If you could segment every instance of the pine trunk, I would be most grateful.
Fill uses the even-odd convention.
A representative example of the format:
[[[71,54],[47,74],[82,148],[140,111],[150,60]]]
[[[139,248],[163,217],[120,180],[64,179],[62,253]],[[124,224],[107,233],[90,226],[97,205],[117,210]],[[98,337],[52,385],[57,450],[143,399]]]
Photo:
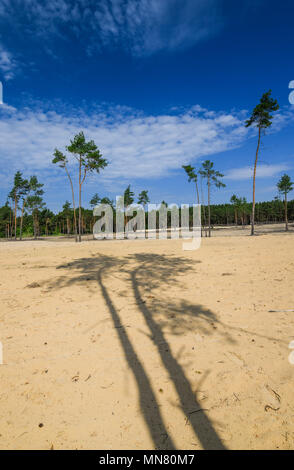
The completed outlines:
[[[72,194],[73,208],[73,214],[74,226],[75,240],[77,243],[77,228],[76,213],[75,204],[74,191],[72,181],[70,175],[67,170],[67,168],[65,165],[65,170],[69,179],[71,187]]]
[[[207,181],[208,187],[208,227],[209,237],[211,237],[211,219],[210,202],[210,179],[208,176],[208,183]]]
[[[255,189],[256,173],[258,157],[259,150],[261,137],[261,129],[259,126],[258,139],[258,143],[256,153],[255,163],[254,167],[253,182],[253,201],[252,205],[251,224],[251,236],[253,236],[255,227],[254,225],[255,223]]]
[[[285,191],[285,230],[288,231],[288,221],[287,206],[287,194]]]
[[[81,158],[80,156],[79,165],[79,212],[78,229],[78,239],[80,243],[81,241]]]
[[[20,224],[20,240],[22,240],[22,236],[23,224],[24,208],[24,204],[23,203],[22,210]]]
[[[15,218],[14,225],[14,231],[15,231],[14,235],[15,241],[17,238],[17,198],[15,194],[15,201],[14,218]]]

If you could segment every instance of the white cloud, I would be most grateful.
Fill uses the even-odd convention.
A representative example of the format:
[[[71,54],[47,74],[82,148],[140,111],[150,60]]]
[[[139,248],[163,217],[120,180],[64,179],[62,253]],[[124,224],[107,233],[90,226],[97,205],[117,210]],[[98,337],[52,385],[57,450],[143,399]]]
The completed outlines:
[[[93,28],[99,28],[101,39],[105,45],[121,43],[135,55],[146,55],[163,50],[173,50],[189,46],[218,31],[222,22],[218,13],[218,0],[212,0],[107,0],[102,0],[95,12],[95,20],[92,24]]]
[[[78,110],[72,110],[70,114],[62,114],[54,111],[37,109],[27,109],[23,111],[3,110],[0,116],[0,147],[2,175],[4,179],[18,168],[29,174],[36,171],[51,175],[54,171],[51,163],[54,147],[64,149],[76,132],[84,130],[87,138],[94,139],[103,154],[111,163],[102,175],[104,182],[127,181],[139,178],[154,178],[167,176],[171,172],[180,168],[182,164],[219,152],[234,148],[246,138],[248,131],[236,115],[223,113],[213,113],[213,117],[205,117],[206,110],[193,111],[189,110],[179,115],[146,116],[124,108],[116,107],[107,112],[100,110],[87,114]]]
[[[282,172],[290,169],[289,165],[283,164],[273,164],[269,165],[261,164],[257,166],[256,178],[269,178],[277,175]],[[226,172],[225,178],[232,180],[242,180],[251,179],[253,176],[253,168],[249,166],[244,167],[232,169]]]
[[[121,47],[134,55],[148,55],[161,50],[173,50],[187,47],[217,32],[224,22],[220,12],[220,0],[101,0],[97,3],[97,0],[0,0],[0,16],[12,20],[15,27],[17,24],[19,12],[22,12],[21,25],[26,17],[26,31],[37,37],[47,36],[52,33],[62,36],[66,33],[62,25],[66,24],[80,39],[84,36],[88,43],[87,47],[92,51],[102,46],[111,47]]]

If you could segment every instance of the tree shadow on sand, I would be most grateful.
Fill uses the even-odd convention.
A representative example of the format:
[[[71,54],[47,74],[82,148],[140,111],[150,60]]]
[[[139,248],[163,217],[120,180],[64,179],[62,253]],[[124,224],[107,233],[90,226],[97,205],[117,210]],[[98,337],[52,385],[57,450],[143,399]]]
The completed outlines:
[[[147,283],[149,291],[164,279],[164,283],[176,282],[175,275],[190,270],[186,259],[184,265],[182,259],[178,260],[175,267],[174,258],[170,258],[151,254],[138,254],[134,256],[137,262],[137,267],[130,272],[130,279],[137,305],[142,314],[149,329],[152,340],[171,381],[173,382],[178,395],[182,411],[186,417],[186,422],[190,422],[195,435],[198,439],[204,449],[224,449],[224,446],[208,417],[197,400],[184,371],[177,359],[172,353],[168,343],[163,332],[162,322],[156,322],[154,312],[158,311],[159,304],[155,301],[152,302],[150,308],[144,301],[143,295]],[[190,323],[185,324],[185,316],[200,317],[206,321],[215,321],[216,317],[212,312],[200,306],[194,306],[194,309],[187,309],[183,302],[181,312],[184,321],[180,323],[172,321],[170,326],[172,331],[180,327],[183,332],[191,329]],[[175,312],[171,306],[166,310]],[[173,321],[175,313],[170,317]]]
[[[165,427],[150,381],[140,360],[133,347],[125,328],[121,323],[121,319],[115,306],[103,282],[103,278],[104,268],[100,268],[97,273],[97,277],[104,299],[112,318],[113,324],[116,329],[118,338],[120,342],[125,358],[132,372],[138,387],[140,405],[143,416],[156,449],[175,449],[175,446]]]
[[[190,424],[195,435],[204,449],[226,449],[206,413],[202,408],[178,359],[172,352],[163,330],[169,329],[173,334],[181,335],[191,331],[191,324],[205,335],[213,334],[212,324],[218,322],[217,315],[200,305],[193,305],[183,300],[175,304],[165,300],[158,293],[158,288],[163,291],[180,282],[181,276],[193,271],[197,262],[181,257],[142,253],[121,258],[100,255],[90,258],[83,258],[58,267],[58,269],[71,269],[71,276],[61,276],[51,284],[51,288],[60,288],[89,280],[97,280],[110,315],[126,360],[132,372],[137,385],[142,414],[156,449],[175,449],[175,446],[165,427],[156,398],[146,371],[143,366],[122,323],[122,319],[111,297],[110,291],[106,286],[106,281],[111,281],[111,277],[115,275],[123,276],[135,301],[137,309],[141,314],[148,329],[150,337],[177,393],[179,401],[179,406],[186,418],[186,424]],[[222,333],[230,343],[234,341],[225,329]]]

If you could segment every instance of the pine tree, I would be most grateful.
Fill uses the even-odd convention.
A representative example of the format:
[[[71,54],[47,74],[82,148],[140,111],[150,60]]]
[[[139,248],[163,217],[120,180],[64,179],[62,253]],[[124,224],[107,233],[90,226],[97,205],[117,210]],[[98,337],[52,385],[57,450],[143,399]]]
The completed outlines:
[[[203,165],[199,171],[199,174],[203,176],[207,181],[208,193],[208,227],[209,237],[211,237],[211,215],[210,200],[211,186],[213,185],[219,188],[227,186],[218,178],[223,178],[221,177],[225,176],[218,171],[213,169],[214,163],[209,160],[207,160],[201,164]]]
[[[252,113],[250,118],[245,122],[245,127],[249,127],[253,125],[257,126],[258,132],[258,140],[255,158],[254,168],[253,175],[253,200],[252,204],[251,225],[251,235],[254,236],[255,212],[255,190],[256,172],[259,152],[261,140],[262,133],[265,133],[266,129],[272,125],[272,117],[271,113],[278,110],[279,108],[278,102],[271,97],[271,89],[269,91],[263,94],[258,105],[254,109]]]
[[[284,196],[285,217],[285,230],[288,231],[288,213],[287,215],[288,209],[287,196],[289,192],[291,192],[293,189],[294,182],[292,182],[290,176],[286,174],[284,174],[280,179],[278,183],[277,182],[277,187],[280,193],[282,193]]]

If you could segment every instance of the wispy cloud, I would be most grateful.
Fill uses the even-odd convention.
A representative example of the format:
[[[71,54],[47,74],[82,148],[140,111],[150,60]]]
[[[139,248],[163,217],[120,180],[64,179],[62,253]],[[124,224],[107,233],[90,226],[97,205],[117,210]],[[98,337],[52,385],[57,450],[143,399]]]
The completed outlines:
[[[160,0],[102,0],[95,12],[95,19],[92,23],[93,29],[98,27],[103,44],[108,45],[123,43],[124,47],[135,55],[146,55],[163,50],[173,50],[187,47],[215,33],[220,29],[222,22],[218,8],[219,4],[218,0]]]
[[[285,164],[271,164],[267,165],[265,164],[261,164],[257,166],[257,170],[256,177],[259,178],[270,178],[290,169],[289,165]],[[253,168],[249,166],[244,166],[246,167],[238,168],[231,169],[226,172],[225,178],[232,180],[242,180],[251,179],[253,175]]]
[[[116,107],[106,111],[99,108],[88,115],[80,110],[73,110],[69,113],[58,113],[52,110],[28,109],[23,111],[3,110],[0,116],[0,151],[2,158],[3,179],[17,169],[23,170],[27,173],[39,171],[52,174],[53,170],[51,163],[52,156],[55,146],[63,150],[75,133],[84,130],[87,138],[94,139],[104,155],[111,163],[103,175],[104,182],[126,181],[142,178],[155,178],[167,176],[183,164],[205,156],[231,149],[241,144],[248,132],[237,115],[226,113],[210,113],[198,107],[187,110],[180,114],[168,114],[156,116],[142,114],[129,109]]]
[[[0,14],[6,21],[11,20],[16,28],[21,13],[21,25],[25,18],[27,26],[23,33],[28,33],[36,37],[43,36],[48,37],[52,32],[61,36],[67,35],[64,29],[64,24],[81,40],[87,40],[87,48],[92,51],[104,47],[117,47],[122,48],[136,56],[149,55],[156,52],[166,50],[174,50],[188,47],[218,32],[224,23],[220,10],[221,0],[102,0],[98,2],[94,0],[0,0]]]

